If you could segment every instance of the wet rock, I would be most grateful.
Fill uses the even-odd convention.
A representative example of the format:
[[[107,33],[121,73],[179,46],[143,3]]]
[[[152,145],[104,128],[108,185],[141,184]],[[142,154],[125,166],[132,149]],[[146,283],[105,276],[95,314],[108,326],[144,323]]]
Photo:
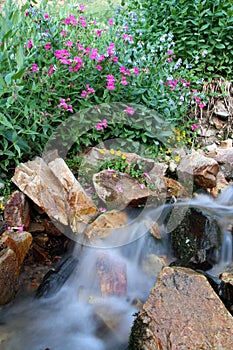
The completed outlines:
[[[4,212],[4,218],[8,226],[15,227],[21,227],[23,224],[25,230],[28,230],[29,225],[30,221],[30,209],[29,202],[25,194],[19,191],[14,191],[9,197],[6,202],[4,206],[5,207]]]
[[[18,290],[19,286],[19,269],[18,260],[16,254],[12,249],[8,247],[0,251],[0,305],[5,304],[6,304],[12,300],[13,300]]]
[[[59,291],[74,270],[77,265],[78,261],[79,260],[71,256],[67,258],[66,258],[62,261],[60,261],[58,265],[55,267],[49,270],[44,277],[43,280],[36,293],[36,298],[47,297],[49,297],[53,295]]]
[[[165,267],[159,276],[155,285],[141,311],[139,312],[132,328],[129,344],[129,350],[147,350],[170,349],[201,349],[205,350],[220,349],[228,350],[232,348],[233,340],[233,318],[227,310],[208,282],[206,277],[190,269],[184,268],[175,268]]]
[[[168,222],[167,226],[170,232],[171,242],[175,256],[183,262],[183,266],[190,266],[190,263],[199,266],[205,266],[209,269],[216,261],[217,252],[221,244],[221,232],[216,220],[209,215],[195,208],[183,207],[174,207],[173,209],[171,218],[167,218]]]
[[[157,222],[153,221],[145,220],[144,222],[149,231],[153,237],[157,239],[161,239],[161,235],[160,228]]]
[[[88,240],[92,242],[97,238],[100,239],[108,237],[117,229],[120,228],[124,228],[127,222],[128,218],[127,214],[123,211],[113,210],[102,214],[99,216],[90,224],[88,226],[84,233]]]
[[[143,259],[142,264],[142,270],[147,274],[156,278],[163,268],[164,267],[167,265],[166,257],[164,256],[159,256],[155,254],[147,254],[145,258]]]
[[[126,266],[125,262],[118,257],[111,255],[103,253],[97,258],[96,267],[97,274],[99,278],[100,284],[101,296],[122,296],[126,295],[127,287],[127,281]]]
[[[211,188],[216,187],[216,177],[219,170],[219,166],[216,160],[206,157],[203,152],[199,150],[200,151],[192,151],[192,153],[187,155],[181,159],[180,163],[177,168],[178,173],[179,177],[179,181],[183,179],[184,183],[187,182],[193,182],[197,185],[203,188]]]
[[[12,179],[15,184],[37,205],[55,222],[58,222],[65,226],[70,227],[75,234],[81,233],[89,221],[97,215],[97,209],[90,198],[86,195],[84,190],[67,166],[63,159],[59,158],[52,161],[48,164],[41,158],[37,157],[35,160],[22,164],[16,167],[15,173]]]

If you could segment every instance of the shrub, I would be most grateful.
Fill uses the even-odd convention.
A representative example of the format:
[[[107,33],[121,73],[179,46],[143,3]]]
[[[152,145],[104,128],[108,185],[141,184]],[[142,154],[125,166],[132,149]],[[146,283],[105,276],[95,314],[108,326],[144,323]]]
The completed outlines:
[[[232,76],[233,50],[232,34],[233,32],[233,2],[228,0],[196,0],[192,1],[186,0],[133,0],[128,2],[127,13],[128,14],[127,23],[131,22],[140,36],[141,40],[154,42],[162,33],[168,34],[170,31],[174,36],[174,40],[176,44],[176,53],[183,60],[187,59],[191,62],[196,71],[201,71],[207,74],[215,74],[228,75]],[[136,13],[135,19],[132,23],[132,14]],[[202,59],[206,56],[205,60]]]

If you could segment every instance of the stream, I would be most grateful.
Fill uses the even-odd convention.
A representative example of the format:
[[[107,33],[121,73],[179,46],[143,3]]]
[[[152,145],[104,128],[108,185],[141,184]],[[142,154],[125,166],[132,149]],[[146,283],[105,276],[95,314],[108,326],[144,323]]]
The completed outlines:
[[[144,210],[132,221],[129,244],[125,244],[121,234],[117,233],[121,243],[110,249],[110,244],[103,245],[103,241],[99,247],[90,247],[77,243],[69,257],[75,262],[71,273],[63,285],[54,292],[41,294],[38,298],[19,295],[14,303],[0,308],[0,339],[6,339],[0,345],[0,350],[76,350],[80,349],[87,350],[126,350],[131,327],[136,314],[147,298],[156,280],[156,276],[147,275],[143,270],[142,262],[147,254],[165,255],[169,264],[173,260],[168,231],[162,220],[170,207],[169,203],[157,208]],[[209,273],[216,275],[232,262],[232,255],[233,191],[233,186],[229,186],[216,200],[205,194],[184,203],[178,201],[175,205],[176,209],[189,206],[203,210],[215,218],[221,228],[222,236],[222,243],[220,249],[218,262]],[[100,288],[99,277],[96,271],[99,259],[104,256],[117,262],[116,266],[126,266],[127,288],[125,295],[108,296],[102,297]],[[159,241],[147,233],[139,235],[140,230],[144,231],[141,225],[149,218],[159,219],[162,237]],[[170,219],[175,220],[175,215],[170,215]]]

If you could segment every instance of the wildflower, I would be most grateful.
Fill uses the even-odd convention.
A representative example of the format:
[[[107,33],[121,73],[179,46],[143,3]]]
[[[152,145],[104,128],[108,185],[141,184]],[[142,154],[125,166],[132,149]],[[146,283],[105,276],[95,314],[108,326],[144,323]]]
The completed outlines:
[[[147,179],[151,180],[151,178],[147,172],[143,172],[145,173],[143,174],[145,178],[149,178]]]
[[[110,149],[109,153],[110,151],[110,154],[115,154],[115,150],[114,149]]]
[[[102,34],[102,30],[98,29],[96,31],[96,35],[99,36],[103,35]]]
[[[39,70],[39,69],[37,65],[38,64],[32,64],[31,68],[32,72],[40,71]]]
[[[98,65],[95,67],[98,71],[101,71],[102,70],[102,66]]]
[[[48,75],[51,76],[54,72],[55,70],[53,65],[50,65]]]
[[[49,19],[49,15],[46,13],[45,12],[44,17],[45,19]]]
[[[192,132],[193,131],[199,127],[199,124],[195,123],[197,124],[193,124],[191,127]]]
[[[83,4],[79,4],[79,8],[82,13],[85,9],[85,6]]]
[[[107,126],[107,122],[105,118],[103,121],[102,119],[102,122],[97,123],[95,126],[95,127],[98,131],[102,131],[104,129],[102,128],[107,128],[108,124]]]
[[[172,56],[171,58],[170,56],[167,60],[168,64],[169,63],[174,60],[173,59]]]
[[[139,73],[139,69],[136,67],[134,67],[133,70],[135,75],[138,75]]]
[[[115,49],[115,44],[114,43],[110,43],[107,49],[108,55],[110,56],[114,55]]]
[[[111,27],[114,23],[114,19],[109,19],[108,23]]]
[[[142,189],[144,189],[146,187],[145,184],[141,183],[139,183],[139,187]]]
[[[101,207],[100,206],[99,211],[102,213],[106,212],[106,208]]]
[[[100,149],[100,153],[104,154],[106,151],[105,149]]]
[[[3,211],[5,209],[3,204],[0,202],[0,210]]]
[[[201,52],[202,57],[205,57],[208,53],[208,51],[207,50],[203,50],[202,54]]]
[[[73,42],[69,40],[65,43],[64,42],[64,46],[72,47],[73,46]]]
[[[33,46],[32,39],[29,39],[27,45],[28,48],[31,48]]]
[[[118,150],[116,153],[117,156],[121,156],[121,151]]]
[[[25,11],[25,16],[28,17],[29,16],[29,12],[27,11]]]
[[[125,114],[133,115],[134,113],[134,109],[131,107],[127,107],[124,111],[127,113]]]
[[[68,33],[66,32],[68,31],[62,30],[60,34],[65,37],[66,37]]]
[[[167,51],[167,55],[173,55],[174,54],[173,51],[169,50]]]
[[[98,49],[93,48],[91,52],[90,58],[93,60],[95,60],[98,54]]]
[[[116,56],[113,57],[113,62],[116,62],[114,63],[118,62],[118,57]]]
[[[127,85],[131,83],[127,81],[126,78],[127,77],[122,76],[121,83],[123,85]]]
[[[7,226],[6,229],[8,231],[17,230],[19,232],[23,232],[24,228],[25,225],[23,224],[20,226],[14,226],[16,227],[12,226],[13,227]]]
[[[49,43],[45,44],[44,48],[45,46],[45,50],[50,50],[51,46],[51,45],[50,41]]]
[[[126,155],[124,154],[123,153],[121,157],[124,161],[126,159]]]
[[[203,102],[202,101],[199,105],[199,106],[201,109],[205,107],[207,105]]]
[[[120,185],[116,185],[116,190],[120,193],[124,192],[123,191]]]

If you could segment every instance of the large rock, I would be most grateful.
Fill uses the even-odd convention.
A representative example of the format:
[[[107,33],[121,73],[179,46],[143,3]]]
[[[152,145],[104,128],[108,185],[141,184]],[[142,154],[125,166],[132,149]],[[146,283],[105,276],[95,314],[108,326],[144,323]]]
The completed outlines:
[[[97,274],[99,278],[101,294],[103,296],[126,296],[127,287],[126,266],[125,262],[118,257],[109,254],[103,253],[97,258],[96,267]]]
[[[15,191],[10,195],[5,203],[4,207],[4,218],[8,226],[15,227],[22,227],[22,225],[24,225],[24,229],[27,231],[30,223],[30,211],[29,202],[25,194],[19,191]]]
[[[120,228],[124,228],[127,222],[128,218],[127,214],[126,213],[122,211],[113,210],[102,214],[95,219],[92,223],[87,226],[87,228],[84,233],[90,243],[95,241],[97,239],[104,239],[110,236],[115,230]]]
[[[203,188],[211,188],[216,187],[216,177],[219,170],[219,166],[217,161],[211,158],[206,157],[202,151],[198,150],[199,151],[192,151],[192,153],[187,155],[181,159],[180,163],[177,168],[178,176],[179,176],[179,180],[183,180],[185,184],[185,182],[190,182],[194,181],[195,184]]]
[[[175,180],[162,176],[153,174],[150,178],[150,184],[146,187],[140,179],[132,178],[129,174],[118,172],[119,173],[109,170],[103,170],[93,176],[93,181],[96,192],[101,200],[111,209],[123,209],[128,206],[134,207],[148,205],[146,206],[163,204],[169,196],[188,198],[189,195],[183,186]]]
[[[57,158],[47,164],[42,158],[37,157],[35,160],[17,166],[15,173],[12,179],[17,186],[55,222],[58,222],[71,228],[74,233],[81,233],[89,222],[92,219],[96,216],[98,211],[92,200],[88,197],[80,184],[69,169],[62,158]]]
[[[19,286],[19,269],[18,260],[16,254],[12,249],[8,247],[0,251],[0,305],[5,304],[13,300],[18,290]]]
[[[24,231],[20,232],[11,232],[5,231],[2,235],[0,239],[0,243],[2,247],[10,247],[15,253],[17,257],[19,268],[20,269],[26,255],[32,243],[32,235],[28,232]]]
[[[171,242],[174,253],[177,258],[182,261],[182,266],[191,266],[195,264],[203,269],[209,269],[215,261],[217,252],[221,244],[221,230],[216,220],[208,214],[195,208],[190,208],[185,206],[183,207],[174,207],[171,213],[171,217],[167,217],[168,222],[167,227],[170,232]]]
[[[230,181],[233,179],[233,147],[226,148],[222,147],[220,147],[215,150],[208,153],[208,157],[212,158],[213,159],[219,163],[220,168],[224,175],[227,180]]]
[[[0,240],[0,304],[5,304],[11,301],[15,296],[18,290],[19,286],[19,277],[22,264],[25,257],[29,249],[32,242],[32,237],[30,233],[26,232],[10,232],[6,231],[1,235]]]
[[[129,350],[145,350],[172,349],[181,350],[185,349],[200,350],[228,350],[232,349],[233,339],[233,318],[224,306],[213,290],[204,276],[190,269],[165,267],[159,276],[157,281],[142,309],[137,316],[132,329],[129,345]]]

